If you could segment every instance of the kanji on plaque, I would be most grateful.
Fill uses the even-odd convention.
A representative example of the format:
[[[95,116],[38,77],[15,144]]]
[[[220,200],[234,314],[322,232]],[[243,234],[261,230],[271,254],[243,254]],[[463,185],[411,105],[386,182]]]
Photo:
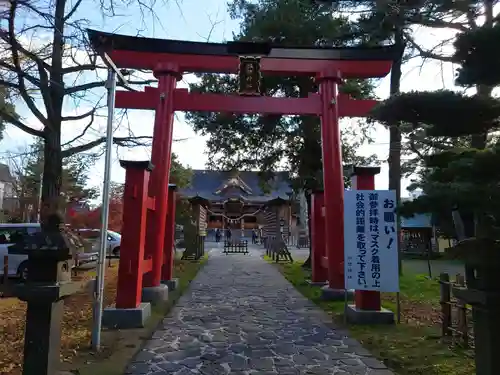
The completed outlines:
[[[366,290],[385,292],[399,292],[398,252],[397,229],[396,199],[394,191],[362,190],[347,190],[344,196],[344,221],[345,281],[347,289]]]

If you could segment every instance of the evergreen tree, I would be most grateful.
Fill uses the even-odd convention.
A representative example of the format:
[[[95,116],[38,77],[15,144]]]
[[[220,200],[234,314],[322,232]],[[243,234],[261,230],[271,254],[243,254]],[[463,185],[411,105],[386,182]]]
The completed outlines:
[[[359,13],[358,28],[359,38],[366,38],[366,43],[371,43],[386,39],[394,39],[397,45],[399,34],[404,51],[403,63],[410,58],[420,57],[425,65],[430,60],[450,63],[455,61],[455,57],[444,52],[452,42],[454,38],[437,38],[431,47],[421,45],[420,41],[414,35],[415,28],[434,29],[436,34],[441,30],[464,32],[475,30],[484,22],[483,28],[492,28],[494,18],[494,6],[499,0],[464,0],[460,1],[424,0],[405,1],[401,0],[369,0],[353,1],[345,0],[338,3],[337,10],[347,12],[355,10]],[[400,131],[395,127],[390,127],[390,149],[391,154],[389,163],[390,175],[390,188],[396,186],[400,175],[408,177],[419,173],[425,162],[425,157],[433,153],[437,149],[446,149],[461,146],[468,142],[472,142],[476,148],[484,148],[486,140],[485,136],[478,134],[468,138],[426,137],[424,132],[413,132],[411,139],[401,136]],[[477,90],[484,96],[491,96],[491,87],[478,81]],[[395,60],[391,74],[391,94],[400,92],[392,87],[395,82],[401,79],[393,77],[398,65]],[[401,162],[401,156],[405,156],[405,161]]]
[[[37,214],[39,210],[39,204],[42,185],[44,166],[44,161],[43,142],[38,139],[24,154],[15,165],[13,173],[15,180],[15,193],[19,200],[20,212],[16,213],[17,219],[21,218],[25,220],[32,221],[36,220]],[[77,154],[66,158],[63,162],[63,169],[61,185],[61,194],[64,204],[63,208],[67,208],[74,203],[85,204],[90,200],[98,197],[98,192],[96,188],[88,187],[89,172],[97,159],[97,156],[93,154]]]
[[[456,38],[454,60],[461,65],[457,78],[457,83],[466,86],[477,85],[477,93],[472,96],[449,91],[404,94],[387,102],[375,111],[375,116],[387,123],[401,123],[411,128],[423,128],[429,137],[467,137],[471,140],[467,146],[434,153],[425,159],[425,172],[415,185],[421,188],[424,194],[402,208],[408,213],[427,211],[450,217],[452,212],[457,236],[461,243],[452,251],[465,261],[465,272],[469,285],[468,290],[453,291],[460,298],[473,306],[476,374],[497,374],[499,369],[496,355],[498,342],[495,334],[498,330],[498,307],[496,300],[499,290],[495,278],[499,268],[498,255],[500,240],[500,172],[498,168],[500,160],[500,139],[491,135],[500,128],[500,100],[489,95],[494,87],[500,85],[500,76],[495,68],[500,62],[500,24],[486,24],[481,27],[461,34]]]
[[[5,129],[5,125],[8,123],[12,123],[18,120],[18,116],[15,111],[15,107],[12,105],[7,88],[0,86],[0,142],[3,138],[3,133]]]
[[[476,137],[496,131],[500,126],[500,100],[484,95],[479,91],[473,96],[450,91],[422,92],[405,93],[390,99],[376,109],[373,114],[375,119],[389,125],[403,126],[410,138],[413,132],[419,132],[436,141],[443,138],[460,138],[465,140],[459,147],[441,148],[435,147],[432,154],[424,158],[425,164],[419,180],[411,187],[421,189],[424,193],[413,201],[402,206],[403,214],[410,215],[414,213],[431,212],[449,225],[452,210],[459,210],[465,222],[466,235],[492,239],[500,239],[500,199],[498,188],[500,177],[497,166],[500,159],[500,140],[496,137],[491,137],[491,141],[483,148],[473,148],[472,140]],[[456,50],[454,60],[461,65],[457,78],[457,83],[468,86],[477,85],[487,85],[491,87],[500,84],[498,72],[490,67],[500,63],[500,25],[496,24],[493,28],[486,26],[460,34],[455,43]]]
[[[191,182],[192,176],[192,171],[190,167],[182,165],[178,159],[178,156],[174,153],[172,153],[171,160],[171,167],[170,172],[169,183],[174,184],[179,188],[185,188],[189,186]]]
[[[208,147],[209,167],[228,170],[233,169],[256,169],[261,171],[264,182],[278,169],[285,169],[291,172],[294,187],[308,192],[322,187],[322,165],[320,123],[318,117],[308,116],[287,117],[272,115],[234,115],[218,113],[190,113],[185,117],[198,133],[209,136]],[[354,25],[345,17],[333,17],[330,8],[298,0],[264,0],[253,2],[242,0],[234,0],[229,6],[231,18],[241,21],[240,31],[233,38],[238,41],[270,41],[276,44],[300,46],[350,46],[361,41],[354,34]],[[271,96],[306,97],[309,93],[317,91],[317,87],[312,77],[288,77],[266,76],[263,79],[264,95]],[[369,139],[369,129],[364,123],[358,122],[357,126],[342,132],[343,156],[345,164],[360,164],[369,163],[370,159],[362,157],[356,152],[360,145]],[[204,74],[200,76],[202,82],[191,85],[191,89],[200,92],[217,92],[227,94],[237,93],[237,78],[231,75]],[[373,82],[366,80],[349,80],[340,89],[357,99],[373,97]]]

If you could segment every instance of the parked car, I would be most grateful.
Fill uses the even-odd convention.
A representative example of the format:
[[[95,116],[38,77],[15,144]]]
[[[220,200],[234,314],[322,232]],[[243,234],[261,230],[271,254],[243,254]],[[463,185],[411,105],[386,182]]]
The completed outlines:
[[[109,230],[107,232],[107,252],[108,256],[119,257],[120,254],[121,236],[119,233]],[[92,247],[95,252],[99,252],[100,229],[79,229],[75,231],[86,240],[90,241],[92,243]]]
[[[0,275],[3,275],[4,271],[4,256],[8,255],[8,277],[19,277],[22,281],[26,281],[28,270],[27,263],[28,255],[12,254],[8,253],[8,247],[16,242],[16,237],[19,236],[31,235],[40,231],[41,228],[39,223],[0,223]],[[86,251],[78,253],[73,262],[73,267],[78,267],[85,264],[96,262],[98,258],[98,252]]]

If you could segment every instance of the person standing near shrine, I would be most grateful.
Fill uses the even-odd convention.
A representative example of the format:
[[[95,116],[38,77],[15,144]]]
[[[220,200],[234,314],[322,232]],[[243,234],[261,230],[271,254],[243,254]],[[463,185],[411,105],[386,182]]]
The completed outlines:
[[[226,233],[226,239],[229,241],[231,241],[232,235],[231,229],[229,228],[227,228]]]
[[[258,236],[257,231],[258,230],[254,229],[252,231],[252,244],[257,244],[257,240]]]
[[[221,236],[221,232],[219,228],[217,228],[215,232],[215,238],[217,243],[220,242]]]

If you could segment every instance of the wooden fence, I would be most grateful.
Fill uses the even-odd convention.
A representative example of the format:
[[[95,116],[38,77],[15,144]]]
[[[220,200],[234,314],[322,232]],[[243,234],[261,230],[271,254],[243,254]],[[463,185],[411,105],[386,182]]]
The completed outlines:
[[[456,298],[453,292],[453,287],[465,287],[466,283],[463,275],[457,274],[455,280],[451,280],[449,274],[441,272],[439,281],[440,287],[441,321],[442,329],[441,333],[444,340],[450,343],[452,346],[468,350],[471,349],[470,354],[473,355],[474,343],[473,320],[471,307],[462,300]]]

